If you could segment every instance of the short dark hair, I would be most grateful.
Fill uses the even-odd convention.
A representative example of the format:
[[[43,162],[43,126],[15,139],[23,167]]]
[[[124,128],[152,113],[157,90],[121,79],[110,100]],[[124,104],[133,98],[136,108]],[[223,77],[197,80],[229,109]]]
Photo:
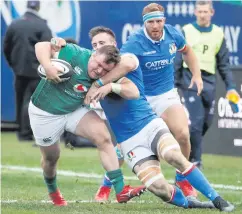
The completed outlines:
[[[32,9],[38,11],[39,11],[40,7],[40,1],[39,0],[29,1],[31,0],[27,1],[27,8]]]
[[[98,54],[102,54],[106,55],[106,58],[104,62],[107,64],[109,64],[114,63],[115,65],[119,63],[121,59],[120,53],[118,49],[118,48],[114,47],[116,46],[110,45],[107,45],[103,46],[95,52]]]
[[[213,9],[213,4],[212,0],[197,0],[195,6],[203,5],[201,6],[206,5],[210,5],[210,8]]]
[[[101,33],[105,33],[111,36],[111,38],[112,36],[115,41],[116,39],[116,37],[114,32],[109,28],[102,26],[98,26],[93,28],[89,31],[89,37],[92,41],[93,37],[94,37],[98,34]]]

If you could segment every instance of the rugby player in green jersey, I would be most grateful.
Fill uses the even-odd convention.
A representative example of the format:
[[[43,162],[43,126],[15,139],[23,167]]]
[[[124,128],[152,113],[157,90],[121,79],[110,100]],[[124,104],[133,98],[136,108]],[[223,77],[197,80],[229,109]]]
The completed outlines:
[[[39,145],[42,156],[41,165],[43,169],[44,179],[48,189],[49,195],[54,205],[66,207],[67,203],[61,194],[56,181],[56,165],[60,155],[59,139],[65,129],[66,130],[89,140],[97,146],[102,164],[114,186],[116,193],[117,202],[126,202],[132,198],[139,195],[144,191],[145,187],[142,186],[135,188],[128,186],[124,186],[123,175],[119,167],[118,160],[107,128],[103,120],[92,110],[84,106],[83,102],[88,89],[95,80],[107,74],[112,72],[121,59],[118,49],[113,46],[105,46],[97,51],[93,52],[89,50],[73,44],[66,44],[65,40],[60,40],[61,49],[56,47],[50,42],[41,42],[36,44],[35,49],[37,58],[45,70],[47,78],[47,80],[42,79],[32,96],[29,106],[29,114],[31,126],[36,140],[36,144]],[[54,56],[70,63],[75,73],[71,76],[69,80],[62,82],[58,75],[58,71],[56,67],[52,66],[51,60]],[[130,90],[127,96],[132,99]],[[136,98],[137,94],[133,96]]]

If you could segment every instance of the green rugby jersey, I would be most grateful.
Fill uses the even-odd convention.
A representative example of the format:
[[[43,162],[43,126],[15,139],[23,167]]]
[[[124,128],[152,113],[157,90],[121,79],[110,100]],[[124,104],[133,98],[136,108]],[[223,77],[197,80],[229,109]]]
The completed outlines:
[[[90,78],[88,74],[88,62],[90,57],[92,53],[90,50],[83,48],[73,44],[67,44],[59,53],[58,58],[66,61],[71,64],[71,65],[74,70],[75,74],[72,75],[70,79],[66,81],[61,83],[55,84],[49,81],[42,79],[39,84],[31,98],[32,103],[37,107],[43,110],[52,114],[59,115],[70,113],[74,111],[83,104],[84,99],[88,89],[91,85],[93,81]]]

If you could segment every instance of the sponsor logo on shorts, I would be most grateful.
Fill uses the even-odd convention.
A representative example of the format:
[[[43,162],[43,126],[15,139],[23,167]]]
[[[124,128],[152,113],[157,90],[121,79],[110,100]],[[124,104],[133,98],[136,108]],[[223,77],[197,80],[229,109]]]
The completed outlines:
[[[48,143],[52,141],[52,138],[50,137],[46,137],[48,138],[44,138],[43,141],[43,142]]]
[[[133,161],[131,160],[136,157],[133,151],[128,152],[127,154],[129,161]]]

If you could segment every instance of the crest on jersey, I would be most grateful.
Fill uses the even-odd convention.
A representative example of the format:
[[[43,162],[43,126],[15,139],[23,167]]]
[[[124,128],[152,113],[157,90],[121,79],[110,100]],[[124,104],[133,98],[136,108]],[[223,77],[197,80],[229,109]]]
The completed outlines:
[[[176,45],[174,44],[176,43],[173,43],[169,44],[169,51],[171,55],[175,53],[176,53],[177,49]]]
[[[131,160],[136,157],[136,156],[133,151],[128,152],[127,154],[129,161],[133,161]]]
[[[74,91],[77,92],[81,93],[86,92],[88,91],[87,87],[81,84],[76,84],[73,88]]]

